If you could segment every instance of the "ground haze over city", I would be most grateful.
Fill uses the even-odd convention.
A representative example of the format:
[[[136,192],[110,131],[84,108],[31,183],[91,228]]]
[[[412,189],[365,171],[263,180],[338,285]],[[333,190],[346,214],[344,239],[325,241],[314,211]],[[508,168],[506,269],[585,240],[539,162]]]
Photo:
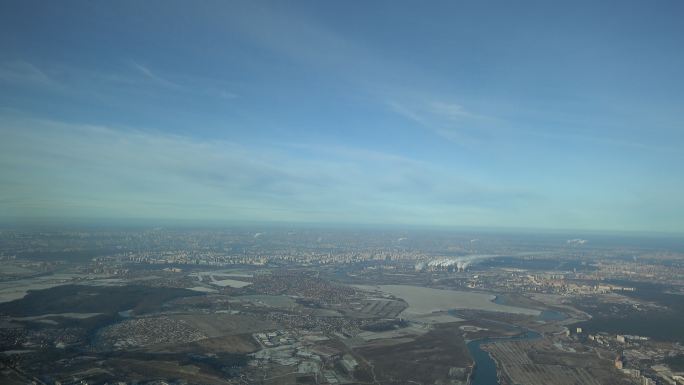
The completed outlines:
[[[125,383],[138,384],[546,384],[674,384],[684,379],[684,337],[680,323],[684,313],[684,241],[668,235],[540,232],[509,232],[485,230],[317,228],[267,225],[255,227],[196,228],[96,227],[2,229],[0,233],[0,360],[2,384],[85,384]]]

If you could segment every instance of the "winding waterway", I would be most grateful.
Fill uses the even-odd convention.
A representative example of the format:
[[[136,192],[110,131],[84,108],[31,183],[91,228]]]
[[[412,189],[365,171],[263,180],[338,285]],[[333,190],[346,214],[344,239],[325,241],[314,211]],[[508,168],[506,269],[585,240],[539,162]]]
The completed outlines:
[[[499,385],[496,363],[488,352],[484,351],[480,346],[484,344],[516,340],[531,340],[541,338],[540,334],[531,330],[527,330],[515,336],[509,337],[496,337],[473,340],[467,343],[467,347],[475,363],[471,379],[471,385]],[[553,310],[542,310],[537,319],[544,321],[557,321],[567,318],[566,314]],[[506,302],[504,296],[498,296],[492,301],[503,306]],[[520,329],[513,325],[508,325],[513,329]]]
[[[530,340],[540,338],[540,334],[533,331],[528,331],[518,335],[510,337],[497,337],[474,340],[467,343],[467,347],[475,363],[474,370],[471,376],[471,385],[499,385],[496,364],[490,354],[482,349],[480,345],[491,343],[516,340]]]
[[[569,317],[565,314],[555,310],[550,310],[541,310],[541,313],[538,315],[538,319],[544,321],[561,321]],[[497,295],[492,302],[501,305],[508,305],[506,299],[501,295]]]

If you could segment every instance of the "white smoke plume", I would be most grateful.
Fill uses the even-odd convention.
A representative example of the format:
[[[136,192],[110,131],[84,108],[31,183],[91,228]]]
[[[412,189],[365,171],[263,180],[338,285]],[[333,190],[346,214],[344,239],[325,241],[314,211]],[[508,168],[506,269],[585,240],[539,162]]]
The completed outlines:
[[[415,265],[416,270],[434,269],[439,270],[443,270],[452,269],[458,271],[466,271],[471,265],[480,261],[495,256],[485,255],[469,255],[471,256],[453,257],[442,257],[433,259],[427,262],[421,262]]]

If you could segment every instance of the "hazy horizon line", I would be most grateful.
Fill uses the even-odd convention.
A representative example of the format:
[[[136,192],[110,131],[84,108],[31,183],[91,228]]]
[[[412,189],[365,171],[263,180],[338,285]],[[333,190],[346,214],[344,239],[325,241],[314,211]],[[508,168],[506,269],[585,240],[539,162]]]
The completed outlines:
[[[29,218],[18,218],[0,219],[0,228],[10,229],[45,228],[75,228],[92,227],[105,228],[109,227],[120,228],[137,228],[144,227],[176,229],[201,228],[211,229],[230,228],[252,228],[256,227],[273,228],[326,229],[348,230],[352,229],[377,230],[450,231],[504,233],[514,234],[519,233],[569,234],[628,235],[679,237],[684,237],[684,232],[645,230],[568,228],[550,227],[528,227],[524,226],[516,227],[511,226],[457,225],[389,223],[312,221],[272,221],[242,220],[167,218],[105,218],[59,217]]]

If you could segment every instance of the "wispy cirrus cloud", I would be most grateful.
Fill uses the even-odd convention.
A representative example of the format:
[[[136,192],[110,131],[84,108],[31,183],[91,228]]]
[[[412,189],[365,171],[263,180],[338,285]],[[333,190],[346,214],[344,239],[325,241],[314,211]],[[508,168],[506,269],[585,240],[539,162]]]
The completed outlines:
[[[195,76],[167,74],[132,60],[127,60],[121,66],[108,69],[100,69],[96,70],[57,63],[52,63],[48,66],[41,66],[25,61],[18,61],[0,62],[0,81],[9,84],[19,87],[29,87],[35,89],[72,95],[110,95],[119,91],[134,92],[147,92],[156,89],[164,89],[165,92],[172,91],[180,95],[223,99],[228,100],[238,98],[238,94],[229,90],[228,84],[219,80],[199,77]]]
[[[51,75],[49,75],[46,71],[31,63],[24,61],[9,61],[7,62],[0,63],[0,82],[3,82],[15,85],[25,85],[33,87],[48,87],[53,88],[60,85]]]
[[[5,140],[0,145],[0,165],[5,171],[0,178],[4,200],[0,211],[9,216],[30,216],[71,213],[87,216],[103,216],[221,218],[265,220],[390,223],[448,223],[469,213],[493,211],[498,207],[515,207],[540,198],[529,192],[484,183],[450,168],[385,152],[322,144],[256,147],[225,141],[205,140],[157,132],[33,120],[3,120],[0,125]]]
[[[324,25],[298,14],[261,6],[247,5],[230,15],[231,21],[230,28],[238,30],[260,46],[290,60],[353,86],[366,98],[381,108],[389,106],[391,111],[409,119],[439,136],[459,144],[472,143],[483,133],[469,132],[474,125],[481,127],[487,125],[491,131],[497,119],[491,116],[470,111],[465,105],[449,101],[455,97],[444,96],[443,92],[435,91],[428,84],[444,83],[431,74],[404,62],[398,62],[389,57],[384,57],[362,42],[352,39]]]
[[[0,67],[0,80],[7,82],[22,83],[49,84],[53,82],[48,75],[33,64],[23,61],[4,62]]]
[[[131,65],[135,70],[154,83],[164,87],[175,89],[182,89],[183,87],[179,84],[171,81],[165,78],[154,72],[148,67],[138,63],[134,61],[131,61]]]
[[[466,118],[479,118],[479,116],[475,115],[469,111],[466,110],[464,106],[456,103],[452,103],[441,101],[434,101],[429,104],[429,109],[434,113],[442,116],[447,119],[454,120],[458,120]]]
[[[462,146],[494,146],[515,137],[521,137],[531,141],[549,138],[559,141],[572,140],[592,143],[607,147],[632,147],[647,150],[657,150],[657,146],[645,146],[640,143],[593,132],[589,135],[576,135],[566,128],[559,130],[554,125],[573,125],[580,115],[568,114],[566,122],[555,122],[547,116],[543,110],[549,106],[522,106],[518,103],[490,98],[474,100],[467,93],[449,92],[434,85],[450,83],[448,78],[441,78],[438,73],[427,72],[405,61],[401,62],[382,55],[363,42],[350,37],[301,13],[266,5],[242,4],[238,10],[226,16],[231,20],[228,28],[239,31],[253,43],[293,62],[351,85],[369,101],[411,121],[418,127],[450,142]],[[528,125],[510,119],[510,115],[528,117],[535,123]],[[537,128],[540,121],[544,122],[542,132]]]
[[[460,145],[472,146],[492,138],[496,131],[503,129],[499,119],[471,112],[461,104],[438,100],[432,100],[428,98],[413,99],[400,102],[391,98],[385,103],[391,111],[411,121],[441,137]]]

